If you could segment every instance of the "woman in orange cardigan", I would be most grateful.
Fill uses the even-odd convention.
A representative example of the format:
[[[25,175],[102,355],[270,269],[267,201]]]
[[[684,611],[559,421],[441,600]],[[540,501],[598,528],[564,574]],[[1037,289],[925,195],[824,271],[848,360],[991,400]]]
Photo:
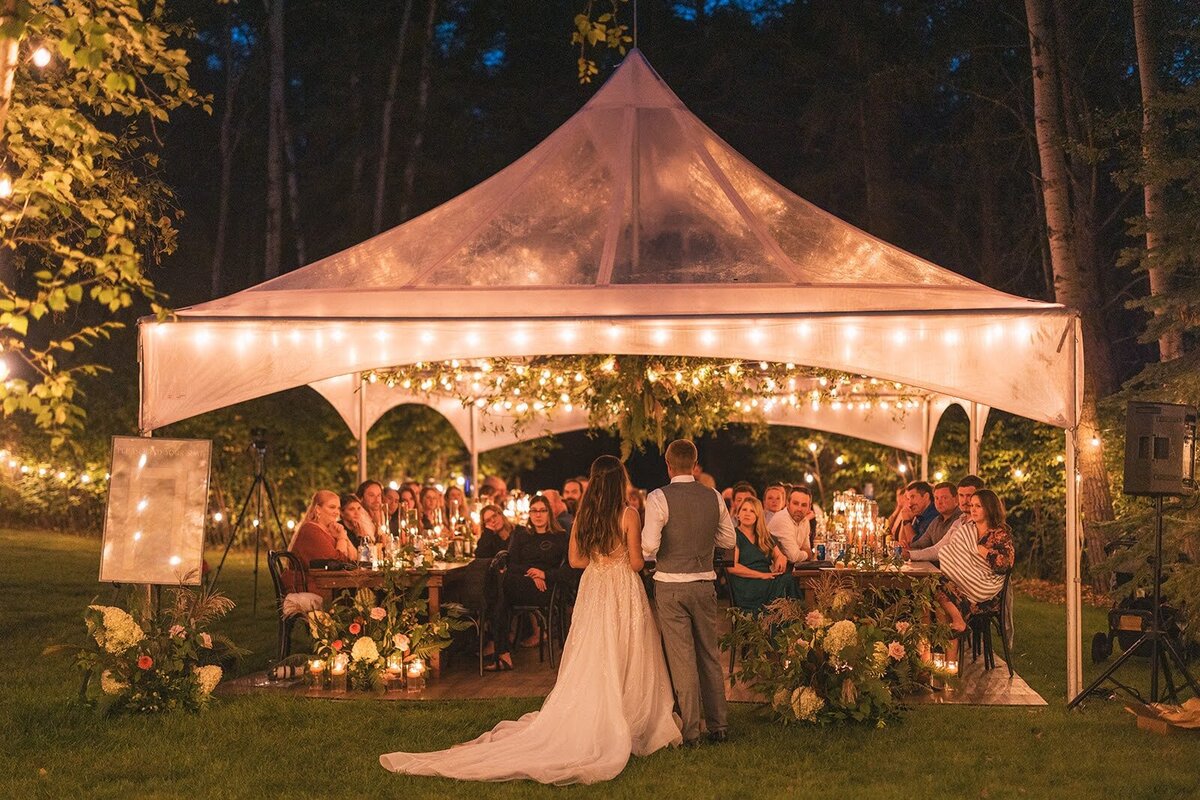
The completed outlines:
[[[337,521],[341,510],[339,496],[332,491],[320,490],[315,493],[303,520],[290,542],[289,550],[298,557],[307,569],[311,570],[311,562],[322,560],[355,561],[354,549],[343,526]],[[313,586],[310,578],[308,586],[295,588],[296,591],[306,591],[321,595],[327,602],[331,600],[331,592],[322,591]]]

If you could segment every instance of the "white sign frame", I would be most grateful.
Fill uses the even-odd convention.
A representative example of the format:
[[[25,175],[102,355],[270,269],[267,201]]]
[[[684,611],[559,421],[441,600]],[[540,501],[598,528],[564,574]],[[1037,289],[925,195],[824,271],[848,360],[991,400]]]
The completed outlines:
[[[201,582],[209,484],[212,460],[212,440],[151,438],[136,436],[113,436],[112,441],[109,485],[99,575],[100,582],[163,585],[197,585]]]

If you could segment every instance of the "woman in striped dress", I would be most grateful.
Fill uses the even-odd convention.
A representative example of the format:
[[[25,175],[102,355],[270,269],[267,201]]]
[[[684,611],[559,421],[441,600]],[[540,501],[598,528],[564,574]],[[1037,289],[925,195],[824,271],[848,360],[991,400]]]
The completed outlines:
[[[939,556],[941,574],[937,596],[940,620],[947,621],[955,634],[964,632],[972,615],[996,609],[1005,577],[1013,567],[1014,550],[1003,503],[995,492],[980,488],[971,499],[968,508],[971,520],[957,528],[940,549]]]

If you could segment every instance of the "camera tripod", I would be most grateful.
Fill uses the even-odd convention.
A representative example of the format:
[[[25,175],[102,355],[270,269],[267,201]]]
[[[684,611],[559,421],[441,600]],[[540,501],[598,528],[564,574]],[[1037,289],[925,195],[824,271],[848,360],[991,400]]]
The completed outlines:
[[[277,509],[274,490],[266,475],[267,443],[258,437],[249,446],[254,460],[255,473],[254,478],[247,492],[225,546],[219,563],[208,582],[210,589],[215,586],[232,545],[237,539],[238,532],[247,518],[246,512],[253,500],[255,509],[252,524],[254,528],[254,555],[252,615],[257,613],[257,593],[262,532],[265,522],[263,514],[265,505],[269,508],[276,527],[277,540],[281,546],[285,546],[283,529]]]
[[[1149,626],[1132,646],[1126,648],[1120,657],[1083,691],[1069,702],[1068,708],[1073,708],[1089,695],[1096,691],[1102,683],[1109,680],[1141,701],[1137,692],[1117,681],[1113,676],[1134,653],[1145,643],[1149,643],[1151,676],[1150,693],[1150,703],[1157,703],[1162,699],[1177,703],[1179,690],[1172,678],[1170,663],[1174,663],[1175,668],[1196,696],[1200,698],[1200,686],[1188,671],[1184,660],[1168,632],[1163,630],[1161,589],[1162,577],[1163,504],[1162,495],[1155,495],[1155,548],[1153,562],[1154,579],[1152,608]],[[1166,697],[1160,699],[1159,685],[1160,669],[1167,688]]]

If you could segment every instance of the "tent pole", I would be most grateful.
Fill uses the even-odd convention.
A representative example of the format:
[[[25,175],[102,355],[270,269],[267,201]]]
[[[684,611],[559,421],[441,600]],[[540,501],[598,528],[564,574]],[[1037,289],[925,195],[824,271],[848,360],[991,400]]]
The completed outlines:
[[[1072,398],[1075,427],[1067,429],[1065,439],[1066,518],[1065,531],[1065,550],[1066,660],[1066,693],[1068,701],[1076,697],[1082,689],[1081,581],[1080,576],[1081,555],[1079,477],[1077,473],[1078,425],[1079,403],[1082,393],[1082,371],[1080,362],[1079,323],[1076,319],[1072,337],[1073,390]]]
[[[358,480],[360,484],[367,480],[367,427],[365,423],[366,415],[366,399],[367,381],[359,372],[358,425]]]
[[[926,397],[923,404],[922,429],[921,477],[923,481],[929,481],[929,458],[931,447],[931,411],[929,399]]]
[[[477,427],[476,416],[476,407],[473,402],[469,408],[469,412],[470,432],[468,445],[469,445],[471,461],[470,467],[471,483],[471,491],[473,499],[478,499],[478,482],[479,456],[476,439],[476,431]]]
[[[972,401],[968,407],[969,429],[968,433],[969,451],[968,473],[977,476],[979,468],[979,453],[981,437],[978,433],[978,427],[979,410],[977,402]]]

